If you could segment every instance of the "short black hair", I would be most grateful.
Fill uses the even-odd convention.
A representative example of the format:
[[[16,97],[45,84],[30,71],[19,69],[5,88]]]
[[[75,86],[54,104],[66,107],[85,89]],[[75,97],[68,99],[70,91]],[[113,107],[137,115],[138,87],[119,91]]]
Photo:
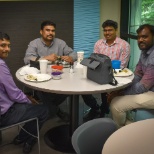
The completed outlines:
[[[102,28],[106,28],[104,27],[111,26],[115,28],[113,29],[117,29],[118,27],[118,23],[112,20],[107,20],[102,24]]]
[[[143,30],[144,28],[148,28],[152,35],[154,36],[154,26],[149,24],[142,24],[144,25],[140,25],[138,29],[136,30],[137,34]]]
[[[9,34],[8,36],[6,33],[0,32],[0,40],[5,40],[3,39],[10,40]]]
[[[55,28],[56,28],[56,24],[53,22],[49,20],[45,20],[47,21],[43,21],[41,24],[41,29],[42,31],[44,27],[50,25],[54,27]]]

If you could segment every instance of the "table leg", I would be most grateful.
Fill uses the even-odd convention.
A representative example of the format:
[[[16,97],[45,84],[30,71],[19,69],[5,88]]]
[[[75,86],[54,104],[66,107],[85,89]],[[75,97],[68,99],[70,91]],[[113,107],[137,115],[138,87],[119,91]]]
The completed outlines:
[[[69,97],[70,115],[70,124],[68,125],[62,125],[55,127],[51,129],[45,134],[44,138],[47,145],[52,148],[58,151],[64,152],[66,153],[70,153],[74,152],[74,150],[71,142],[71,138],[74,131],[78,126],[79,124],[79,95],[73,95]]]
[[[71,98],[70,103],[70,136],[72,136],[72,135],[75,130],[79,125],[79,95],[72,95],[74,96],[70,96],[70,100]]]

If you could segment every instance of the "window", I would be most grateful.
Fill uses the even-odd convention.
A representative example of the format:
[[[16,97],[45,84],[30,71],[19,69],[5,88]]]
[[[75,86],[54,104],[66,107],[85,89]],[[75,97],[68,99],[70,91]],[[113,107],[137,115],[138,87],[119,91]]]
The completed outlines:
[[[134,35],[135,34],[136,36],[136,30],[139,26],[139,25],[147,23],[150,24],[154,25],[154,1],[152,0],[130,0],[130,9],[129,26],[129,33]],[[137,44],[137,41],[133,39],[131,39],[129,40],[131,47],[131,56],[129,64],[129,68],[134,71],[135,68],[138,61],[140,55],[140,51]]]

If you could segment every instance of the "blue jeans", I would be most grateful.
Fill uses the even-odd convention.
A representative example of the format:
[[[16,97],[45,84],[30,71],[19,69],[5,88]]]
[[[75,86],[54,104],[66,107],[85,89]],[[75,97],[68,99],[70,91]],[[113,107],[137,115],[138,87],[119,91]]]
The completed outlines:
[[[5,126],[17,123],[21,121],[28,120],[28,119],[37,117],[38,118],[39,128],[40,129],[45,121],[47,120],[48,116],[48,108],[44,105],[40,104],[38,105],[23,103],[14,103],[9,109],[6,113],[1,116],[2,124],[2,126]],[[26,130],[26,131],[34,135],[37,135],[37,129],[36,120],[28,122],[22,127]],[[19,134],[19,138],[23,140],[28,139],[30,141],[34,140],[34,138],[21,129],[21,130]]]

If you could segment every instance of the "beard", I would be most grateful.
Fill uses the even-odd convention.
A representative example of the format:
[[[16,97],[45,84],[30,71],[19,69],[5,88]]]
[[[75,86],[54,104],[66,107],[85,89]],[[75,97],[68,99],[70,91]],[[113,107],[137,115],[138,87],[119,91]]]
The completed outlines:
[[[140,50],[144,51],[148,51],[154,44],[153,43],[149,44],[142,42],[141,41],[138,45],[140,49]]]

